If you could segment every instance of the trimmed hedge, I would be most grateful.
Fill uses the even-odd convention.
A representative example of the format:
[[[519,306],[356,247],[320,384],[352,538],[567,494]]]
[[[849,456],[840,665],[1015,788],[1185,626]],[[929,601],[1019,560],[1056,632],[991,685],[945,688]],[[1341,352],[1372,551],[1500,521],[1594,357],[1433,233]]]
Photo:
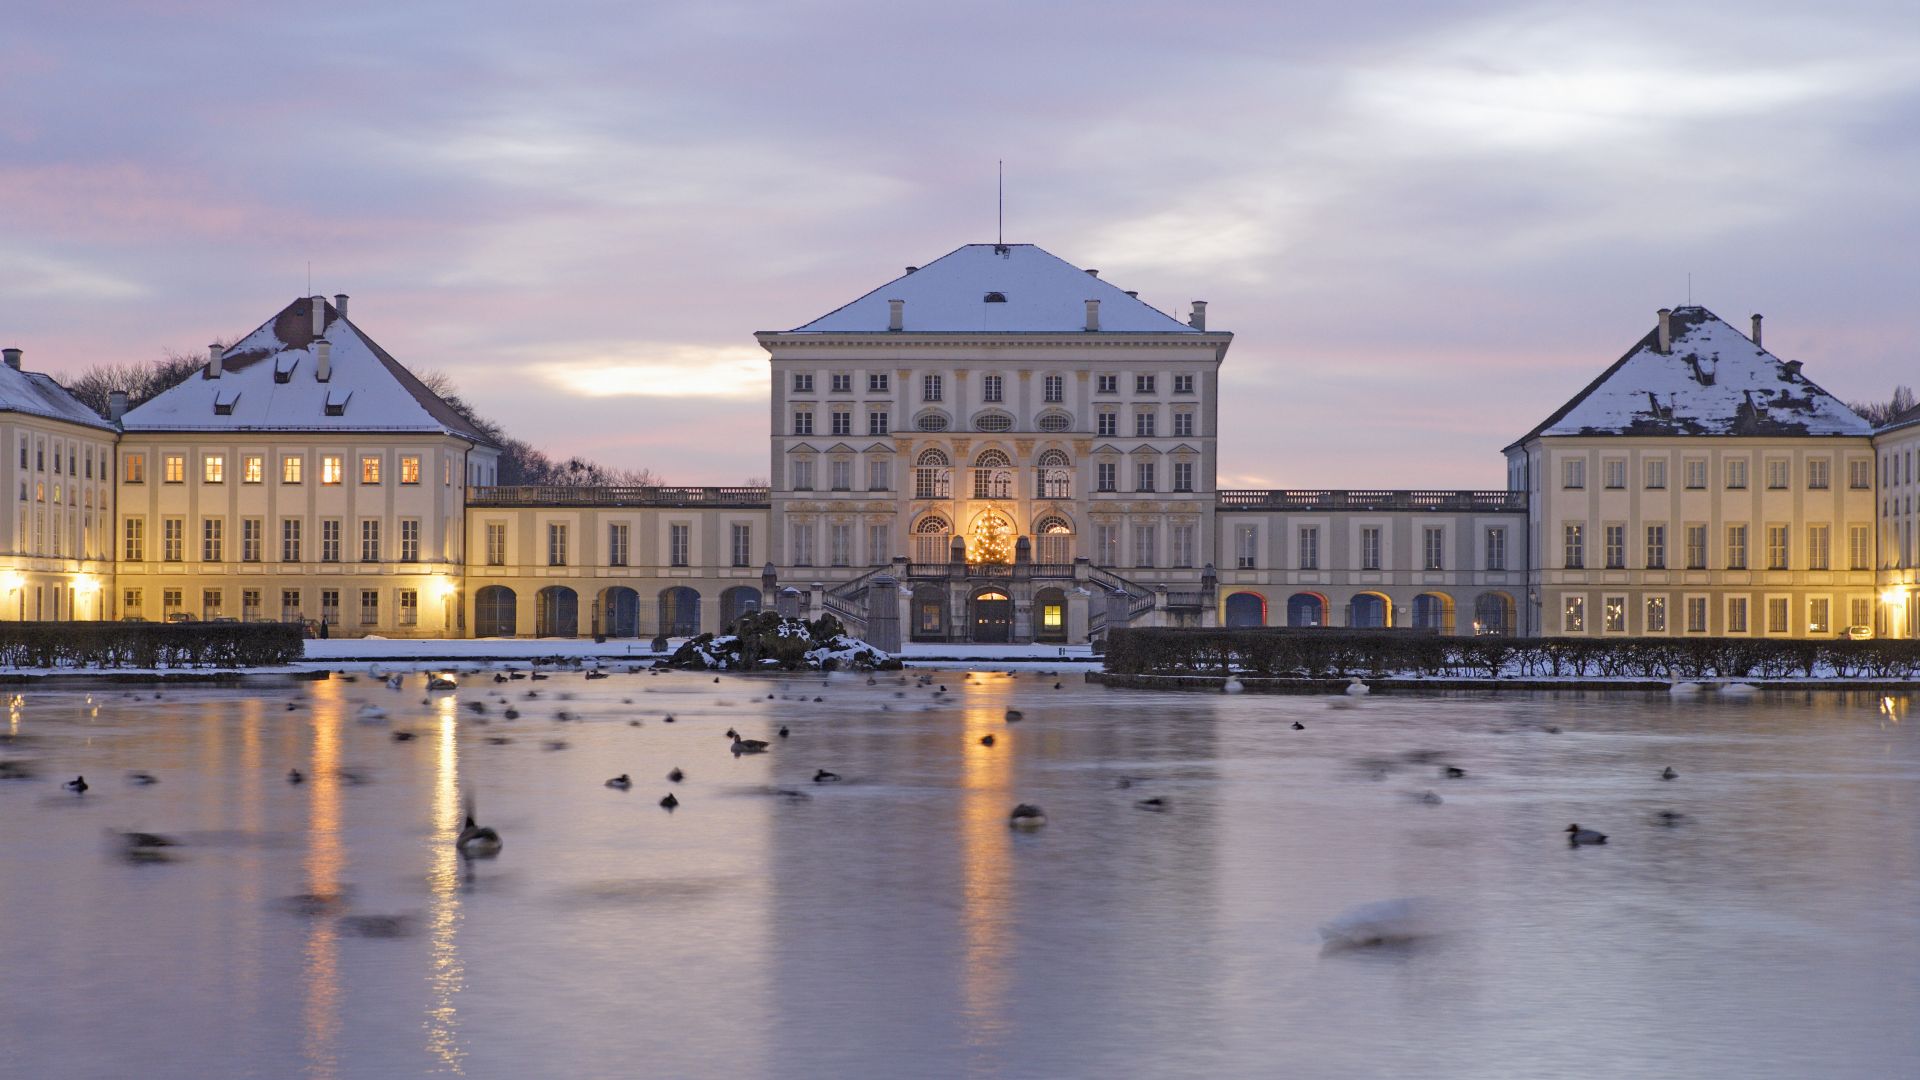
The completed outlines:
[[[302,660],[304,634],[300,625],[273,623],[210,623],[0,622],[0,667],[51,669],[145,669],[210,667],[229,668],[282,665]]]
[[[1108,633],[1105,669],[1118,674],[1224,674],[1230,671],[1257,677],[1337,678],[1401,674],[1489,678],[1505,674],[1520,677],[1600,677],[1660,679],[1816,677],[1920,678],[1920,640],[1800,640],[1733,638],[1558,638],[1466,637],[1324,630],[1128,628]]]

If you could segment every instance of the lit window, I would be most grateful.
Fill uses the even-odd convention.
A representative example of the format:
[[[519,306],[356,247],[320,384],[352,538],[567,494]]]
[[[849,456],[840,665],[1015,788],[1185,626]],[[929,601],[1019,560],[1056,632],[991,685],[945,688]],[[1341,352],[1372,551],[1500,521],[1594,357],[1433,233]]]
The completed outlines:
[[[169,483],[184,483],[184,455],[166,455],[164,459],[164,482]]]
[[[416,485],[420,483],[421,467],[421,459],[417,456],[403,456],[400,460],[400,483],[404,485]]]
[[[262,483],[264,478],[264,458],[259,455],[248,455],[243,458],[243,482],[250,484]]]
[[[127,454],[124,461],[124,475],[126,483],[144,483],[144,472],[145,456],[140,454]]]
[[[322,458],[322,483],[328,485],[337,485],[343,482],[343,459],[338,456],[329,455]]]
[[[376,485],[381,483],[381,469],[382,459],[378,456],[362,456],[362,483],[366,485]]]
[[[297,456],[284,456],[283,461],[283,484],[302,484],[304,458]]]

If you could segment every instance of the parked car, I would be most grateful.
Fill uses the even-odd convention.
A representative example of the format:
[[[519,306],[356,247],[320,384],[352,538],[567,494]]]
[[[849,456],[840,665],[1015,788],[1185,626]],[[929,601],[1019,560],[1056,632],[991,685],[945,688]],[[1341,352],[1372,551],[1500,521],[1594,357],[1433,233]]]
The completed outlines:
[[[196,616],[190,612],[176,611],[166,615],[165,621],[169,623],[186,623],[198,621]]]
[[[1848,639],[1858,641],[1873,640],[1875,635],[1873,627],[1866,625],[1852,625],[1845,628],[1841,635]]]

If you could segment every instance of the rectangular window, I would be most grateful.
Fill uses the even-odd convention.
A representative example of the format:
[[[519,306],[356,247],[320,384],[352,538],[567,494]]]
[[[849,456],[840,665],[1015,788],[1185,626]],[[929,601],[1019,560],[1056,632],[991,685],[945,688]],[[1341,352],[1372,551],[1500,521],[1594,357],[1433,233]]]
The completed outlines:
[[[327,455],[322,457],[321,481],[323,485],[338,485],[342,483],[344,475],[343,460],[339,455]]]
[[[1047,403],[1061,403],[1064,399],[1064,380],[1062,376],[1056,375],[1048,375],[1043,378],[1043,400]]]
[[[243,469],[242,482],[249,484],[259,484],[264,482],[264,457],[260,455],[245,455],[243,459]]]
[[[879,393],[890,392],[890,375],[886,373],[873,373],[868,375],[869,393]]]
[[[1624,633],[1626,629],[1626,598],[1622,596],[1608,596],[1603,598],[1603,633]]]
[[[852,392],[852,376],[848,373],[832,373],[830,377],[830,393],[841,394]]]
[[[1771,597],[1766,600],[1767,624],[1767,634],[1789,634],[1789,600],[1784,597]]]
[[[1645,600],[1645,631],[1651,633],[1663,633],[1667,630],[1666,619],[1666,599],[1662,597],[1650,597]]]
[[[548,542],[548,566],[568,566],[567,536],[567,525],[562,523],[549,523],[547,528]]]
[[[1788,570],[1788,528],[1784,526],[1767,526],[1767,567],[1771,570]]]
[[[262,592],[258,589],[244,589],[242,593],[242,608],[241,617],[247,621],[255,621],[261,618],[262,598]]]
[[[809,410],[796,410],[793,414],[793,434],[800,436],[809,436],[813,434],[813,412]]]
[[[1423,561],[1424,569],[1430,571],[1439,571],[1444,569],[1444,529],[1440,527],[1426,527],[1423,531]]]
[[[1702,490],[1707,487],[1707,461],[1703,459],[1687,459],[1684,464],[1685,472],[1685,485],[1686,489]]]
[[[806,458],[796,458],[793,463],[793,490],[809,491],[813,489],[813,462]]]
[[[183,590],[178,588],[163,589],[163,614],[171,615],[184,609]]]
[[[837,458],[830,461],[830,471],[831,489],[835,491],[851,491],[852,460]]]
[[[1626,461],[1622,459],[1608,459],[1603,462],[1603,486],[1608,489],[1624,489],[1626,485]]]
[[[397,592],[397,619],[398,625],[405,627],[417,626],[419,605],[417,591],[412,589],[402,589]]]
[[[203,589],[203,597],[202,620],[210,621],[221,616],[223,607],[223,594],[221,589]]]
[[[1101,492],[1113,492],[1117,490],[1117,482],[1116,477],[1117,467],[1116,463],[1108,462],[1101,462],[1096,464],[1096,482],[1097,490]]]
[[[1744,525],[1728,526],[1727,534],[1726,567],[1730,570],[1746,570],[1748,563],[1748,527]]]
[[[1097,414],[1097,434],[1103,436],[1113,436],[1117,434],[1117,413],[1109,411],[1102,411]]]
[[[1566,523],[1563,528],[1563,569],[1584,569],[1584,525],[1580,523]]]
[[[142,589],[123,589],[122,617],[138,617],[143,615],[143,598]]]
[[[1707,633],[1708,601],[1706,597],[1690,597],[1685,600],[1687,622],[1686,629],[1688,633]]]
[[[1190,524],[1177,524],[1170,527],[1170,538],[1172,545],[1172,566],[1176,568],[1192,568],[1195,564],[1196,527]]]
[[[264,520],[257,518],[243,518],[242,523],[242,551],[241,558],[243,562],[256,563],[262,561],[264,540]]]
[[[1195,390],[1195,377],[1191,374],[1175,374],[1173,378],[1173,394],[1193,394]]]
[[[290,455],[283,457],[282,479],[284,484],[297,485],[303,483],[303,472],[304,458],[300,456]]]
[[[1786,459],[1770,458],[1765,461],[1767,488],[1773,490],[1783,490],[1789,487],[1790,462]]]
[[[1858,571],[1871,569],[1871,532],[1868,526],[1854,525],[1849,527],[1849,569]]]
[[[1662,524],[1646,526],[1645,569],[1666,569],[1666,526]]]
[[[1727,633],[1743,634],[1748,632],[1748,600],[1744,597],[1734,597],[1728,599],[1727,608]]]
[[[1156,389],[1156,375],[1136,375],[1136,394],[1154,394]]]
[[[830,412],[830,434],[834,436],[848,436],[852,433],[851,411],[842,409],[835,409]]]
[[[1298,529],[1297,567],[1301,570],[1319,570],[1319,527],[1308,526]],[[1252,526],[1243,526],[1242,540],[1250,540],[1252,536]],[[1248,555],[1250,559],[1251,544],[1247,544]],[[1244,562],[1243,566],[1251,566],[1251,562]]]
[[[144,529],[145,519],[141,517],[127,517],[124,523],[124,560],[131,562],[139,562],[144,560]]]
[[[1157,540],[1155,527],[1151,525],[1136,525],[1133,530],[1134,543],[1133,566],[1140,568],[1153,568],[1156,564],[1156,556]]]
[[[419,485],[421,478],[421,458],[416,455],[409,455],[400,457],[400,483],[404,485]]]
[[[1564,489],[1585,489],[1585,459],[1574,458],[1563,461],[1563,476],[1562,485]]]
[[[166,483],[175,484],[184,482],[184,455],[170,454],[164,457],[164,474],[163,478]]]
[[[1257,568],[1258,547],[1258,531],[1255,525],[1241,525],[1236,527],[1236,543],[1235,547],[1237,568],[1244,569]],[[1317,550],[1317,533],[1314,542]]]
[[[1625,536],[1626,530],[1624,525],[1610,524],[1603,527],[1604,565],[1606,569],[1624,569],[1626,564],[1625,555]]]
[[[1190,462],[1174,462],[1173,490],[1177,492],[1191,492],[1195,490],[1193,477],[1194,465]]]
[[[488,522],[485,527],[486,561],[489,566],[505,566],[507,559],[507,525],[502,522]]]
[[[1649,489],[1659,490],[1667,488],[1667,460],[1660,458],[1655,458],[1645,461],[1645,486]]]
[[[733,523],[731,527],[731,566],[744,567],[752,565],[751,536],[751,525],[743,523]]]
[[[927,402],[939,402],[943,400],[944,380],[942,375],[933,374],[923,376],[923,400]]]
[[[1363,527],[1360,532],[1361,547],[1360,560],[1360,570],[1376,570],[1382,569],[1382,530],[1378,527]]]
[[[1831,462],[1826,459],[1815,458],[1807,460],[1808,489],[1823,490],[1830,488],[1830,476]]]
[[[813,551],[814,529],[812,522],[791,522],[790,529],[794,565],[809,567],[813,565]]]
[[[1109,394],[1118,392],[1118,376],[1113,374],[1102,374],[1097,377],[1097,393]]]
[[[126,454],[124,458],[123,471],[125,483],[138,484],[144,483],[144,472],[145,456],[141,454]],[[24,442],[23,444],[23,459],[24,457]],[[24,459],[21,466],[25,466]]]
[[[296,563],[301,561],[302,523],[299,518],[284,518],[282,522],[282,562]]]
[[[1808,606],[1808,621],[1806,631],[1809,635],[1831,633],[1830,618],[1830,599],[1823,598],[1810,598]]]
[[[624,523],[610,523],[608,527],[608,541],[607,554],[609,566],[622,567],[629,565],[629,544],[630,526]]]
[[[1507,538],[1505,528],[1491,528],[1486,531],[1485,558],[1485,569],[1489,571],[1506,571],[1506,560]]]
[[[399,562],[412,563],[420,561],[420,520],[414,518],[400,519]]]
[[[1690,570],[1703,570],[1707,568],[1708,527],[1704,525],[1688,525],[1685,529],[1685,567]]]
[[[377,590],[363,589],[360,593],[360,625],[365,626],[377,626],[379,621],[379,594]]]
[[[669,542],[670,566],[685,567],[690,566],[690,524],[677,523],[669,525]]]
[[[869,458],[868,463],[868,491],[885,491],[890,490],[891,469],[891,460],[887,458]]]
[[[1137,462],[1136,467],[1136,485],[1134,490],[1138,492],[1151,492],[1155,490],[1155,465],[1150,462]]]
[[[1824,571],[1831,568],[1830,557],[1830,526],[1822,524],[1809,526],[1808,533],[1807,569]]]
[[[1726,462],[1726,488],[1733,490],[1742,490],[1748,487],[1748,462],[1743,459],[1731,459]]]
[[[1173,414],[1173,436],[1178,437],[1192,437],[1194,433],[1194,414],[1189,411],[1178,411]]]
[[[1112,525],[1095,525],[1096,564],[1106,566],[1113,566],[1118,564],[1119,527]]]
[[[1156,415],[1152,412],[1140,412],[1135,414],[1135,437],[1153,437],[1156,433]]]
[[[1856,490],[1866,490],[1871,489],[1873,482],[1873,469],[1871,461],[1862,459],[1849,461],[1849,488]]]
[[[1872,614],[1873,602],[1870,598],[1856,597],[1849,601],[1851,620],[1851,625],[1871,627],[1873,621]]]
[[[360,562],[379,562],[381,557],[380,542],[380,521],[376,519],[362,519],[360,531]]]
[[[1001,375],[985,375],[982,381],[982,397],[984,402],[993,403],[1001,403],[1004,399],[1004,381]]]
[[[890,434],[890,412],[883,410],[869,410],[868,417],[869,436],[884,436]]]
[[[223,560],[224,518],[204,518],[203,523],[203,562],[217,562]]]
[[[361,464],[362,472],[362,485],[379,485],[382,481],[382,458],[378,456],[363,456]]]
[[[321,622],[332,625],[338,625],[340,620],[340,593],[338,589],[322,589],[320,594],[321,602]]]
[[[334,517],[321,520],[322,531],[321,540],[320,561],[324,563],[337,563],[341,561],[342,551],[342,522]]]
[[[882,565],[890,561],[890,527],[883,524],[871,524],[868,528],[869,533],[868,548],[868,562],[872,565]]]
[[[852,525],[843,523],[832,523],[829,527],[829,552],[831,565],[837,567],[850,566],[852,558]]]
[[[794,373],[792,379],[794,393],[812,393],[814,389],[814,376],[810,373]]]
[[[1563,630],[1568,633],[1584,633],[1585,617],[1585,598],[1581,596],[1572,596],[1564,598],[1563,617]]]

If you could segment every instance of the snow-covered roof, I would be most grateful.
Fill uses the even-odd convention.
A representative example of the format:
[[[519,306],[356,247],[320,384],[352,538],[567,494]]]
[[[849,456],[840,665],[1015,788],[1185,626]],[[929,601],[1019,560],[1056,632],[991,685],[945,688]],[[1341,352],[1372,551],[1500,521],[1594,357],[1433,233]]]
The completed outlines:
[[[79,401],[49,375],[15,369],[9,365],[0,365],[0,412],[15,412],[111,430],[112,425]]]
[[[1140,333],[1200,333],[1192,327],[1032,244],[968,244],[790,332],[888,332],[891,300],[903,300],[903,330],[909,332],[1086,332],[1086,300],[1100,300],[1099,325],[1101,332]]]
[[[225,430],[296,431],[378,431],[444,433],[492,446],[474,426],[322,298],[298,298],[265,323],[223,353],[221,376],[212,377],[209,368],[124,414],[121,426],[128,431]],[[318,342],[329,344],[330,376],[324,383],[318,377]],[[320,304],[325,324],[317,337],[312,330],[312,304]]]
[[[1839,400],[1800,373],[1798,362],[1783,362],[1704,307],[1686,306],[1671,310],[1671,349],[1659,352],[1657,325],[1601,376],[1513,445],[1541,436],[1607,436],[1716,435],[1747,436],[1869,436],[1874,428]]]

